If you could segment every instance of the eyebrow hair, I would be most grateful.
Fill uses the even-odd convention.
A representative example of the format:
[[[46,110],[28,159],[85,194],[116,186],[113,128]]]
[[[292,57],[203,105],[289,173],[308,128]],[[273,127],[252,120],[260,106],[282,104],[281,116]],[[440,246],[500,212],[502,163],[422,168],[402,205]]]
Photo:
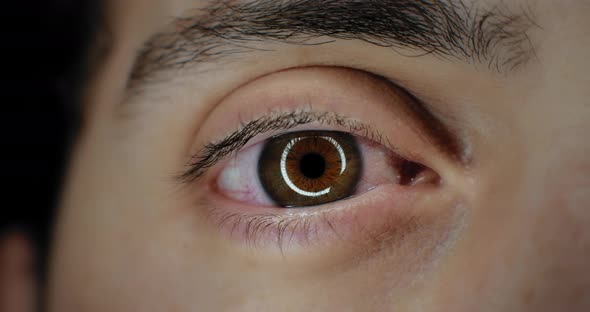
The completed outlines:
[[[276,42],[305,45],[319,45],[331,43],[335,40],[358,40],[399,51],[405,48],[418,51],[414,56],[432,54],[445,58],[453,58],[472,63],[482,63],[492,70],[499,72],[509,72],[526,63],[535,54],[534,47],[528,33],[532,27],[537,26],[530,8],[521,7],[518,14],[510,11],[505,5],[499,4],[488,9],[483,9],[475,5],[469,6],[462,0],[266,0],[235,1],[218,1],[204,9],[198,10],[194,16],[175,18],[172,23],[174,30],[156,34],[148,41],[140,52],[130,77],[131,81],[142,79],[156,72],[217,60],[233,55],[261,50],[252,44],[259,42]]]

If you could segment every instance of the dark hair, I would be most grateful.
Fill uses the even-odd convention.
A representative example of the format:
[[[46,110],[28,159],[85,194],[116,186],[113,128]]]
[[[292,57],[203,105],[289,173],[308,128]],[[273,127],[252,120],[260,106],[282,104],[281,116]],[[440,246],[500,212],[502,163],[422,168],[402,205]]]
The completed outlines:
[[[55,217],[55,209],[71,144],[79,129],[81,105],[81,94],[89,76],[89,66],[97,35],[103,28],[103,0],[46,0],[42,1],[17,1],[4,10],[12,14],[11,27],[3,27],[8,32],[3,37],[8,55],[2,59],[11,65],[3,77],[2,85],[6,87],[3,97],[3,155],[8,158],[4,163],[8,170],[3,172],[6,197],[0,222],[0,233],[16,229],[23,231],[35,242],[39,260],[38,264],[40,281],[44,280],[51,233]]]

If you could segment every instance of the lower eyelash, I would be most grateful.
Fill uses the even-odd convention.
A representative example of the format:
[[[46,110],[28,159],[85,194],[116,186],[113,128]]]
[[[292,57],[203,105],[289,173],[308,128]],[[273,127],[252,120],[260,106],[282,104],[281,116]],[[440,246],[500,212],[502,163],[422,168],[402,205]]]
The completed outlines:
[[[282,254],[287,245],[301,245],[313,243],[318,236],[318,231],[323,231],[327,228],[337,236],[339,236],[326,215],[327,212],[320,212],[304,215],[282,215],[268,214],[246,215],[238,213],[226,212],[221,212],[217,209],[211,207],[208,212],[208,218],[221,229],[227,229],[231,237],[245,240],[248,246],[256,248],[261,248],[270,243],[275,243]]]

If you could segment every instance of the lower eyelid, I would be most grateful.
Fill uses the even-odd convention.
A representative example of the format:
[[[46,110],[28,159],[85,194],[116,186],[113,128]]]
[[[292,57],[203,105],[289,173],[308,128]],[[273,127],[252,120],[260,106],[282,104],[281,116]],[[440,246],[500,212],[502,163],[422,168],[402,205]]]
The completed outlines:
[[[219,229],[222,235],[241,246],[254,247],[272,252],[289,253],[302,249],[324,246],[329,247],[335,244],[352,245],[365,244],[391,229],[395,229],[396,236],[413,229],[399,228],[406,225],[408,219],[420,219],[423,211],[420,206],[422,192],[436,193],[437,186],[429,185],[418,187],[409,187],[398,185],[385,185],[376,188],[360,196],[353,197],[345,200],[311,208],[299,209],[267,208],[254,210],[248,206],[233,202],[224,198],[210,198],[207,218],[213,227]],[[436,206],[444,206],[443,202]]]

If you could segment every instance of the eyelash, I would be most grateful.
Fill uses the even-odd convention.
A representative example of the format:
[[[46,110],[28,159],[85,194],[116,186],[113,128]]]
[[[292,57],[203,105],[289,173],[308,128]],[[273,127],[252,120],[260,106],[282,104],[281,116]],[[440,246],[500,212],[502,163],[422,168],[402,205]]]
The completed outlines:
[[[212,167],[224,159],[234,154],[248,144],[248,142],[257,136],[268,133],[274,133],[278,131],[287,131],[299,126],[315,123],[319,125],[334,126],[345,129],[351,133],[356,134],[387,147],[394,151],[398,151],[396,147],[392,145],[388,139],[369,125],[330,112],[316,112],[311,111],[297,111],[286,113],[270,113],[247,123],[243,123],[242,127],[228,136],[220,140],[206,144],[201,150],[191,157],[184,172],[179,175],[179,180],[188,183],[197,181]]]
[[[285,244],[295,243],[300,244],[304,242],[308,244],[313,241],[313,235],[317,236],[318,230],[322,227],[316,222],[321,222],[337,236],[339,236],[334,226],[329,220],[328,212],[319,212],[308,215],[277,215],[269,213],[267,214],[245,215],[239,213],[227,212],[220,212],[215,209],[210,209],[208,217],[214,221],[220,228],[229,227],[229,231],[230,237],[234,237],[239,232],[238,236],[244,237],[248,246],[263,247],[266,243],[275,242],[282,255],[285,250]],[[270,241],[263,238],[268,236],[273,237]]]

